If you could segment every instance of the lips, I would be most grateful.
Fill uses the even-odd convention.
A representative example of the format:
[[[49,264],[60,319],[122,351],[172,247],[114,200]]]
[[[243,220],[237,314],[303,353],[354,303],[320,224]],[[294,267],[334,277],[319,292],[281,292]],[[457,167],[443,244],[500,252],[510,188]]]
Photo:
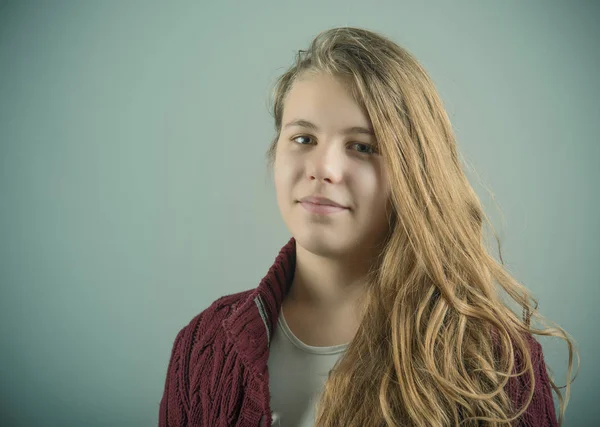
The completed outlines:
[[[335,206],[320,204],[316,204],[308,202],[300,202],[300,205],[307,211],[313,214],[326,215],[343,212],[349,210],[343,207]]]
[[[315,205],[324,206],[328,206],[340,208],[347,208],[347,207],[328,198],[320,196],[310,196],[302,198],[298,202],[305,203],[309,203]]]

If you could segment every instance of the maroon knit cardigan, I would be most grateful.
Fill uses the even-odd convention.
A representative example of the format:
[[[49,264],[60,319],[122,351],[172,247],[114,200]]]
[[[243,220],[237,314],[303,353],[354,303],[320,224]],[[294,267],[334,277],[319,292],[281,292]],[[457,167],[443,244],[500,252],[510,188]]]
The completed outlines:
[[[175,338],[167,370],[165,385],[159,411],[159,427],[201,426],[212,427],[224,426],[250,427],[271,426],[269,383],[267,365],[270,341],[276,326],[281,303],[293,278],[295,267],[295,241],[293,237],[281,250],[272,266],[257,288],[219,298],[182,328]],[[529,337],[535,380],[533,400],[515,425],[526,427],[549,427],[558,426],[549,380],[541,346],[533,337]],[[531,386],[526,375],[509,380],[507,390],[516,408],[522,408]],[[524,368],[521,358],[517,356],[515,369],[520,371]]]

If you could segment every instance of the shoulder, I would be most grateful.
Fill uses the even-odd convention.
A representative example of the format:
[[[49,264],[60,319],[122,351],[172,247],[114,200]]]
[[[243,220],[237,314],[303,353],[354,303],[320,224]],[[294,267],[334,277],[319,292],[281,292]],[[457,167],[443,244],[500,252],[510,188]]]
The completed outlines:
[[[197,345],[205,344],[209,340],[213,340],[222,330],[221,326],[224,319],[231,314],[238,304],[246,298],[255,289],[250,289],[226,295],[225,295],[213,301],[209,306],[199,313],[194,316],[188,323],[181,328],[175,340],[174,347],[179,352],[190,354]]]
[[[222,325],[223,321],[229,316],[239,303],[245,299],[253,290],[252,289],[223,296],[215,300],[205,309],[196,315],[184,326],[180,329],[175,338],[172,347],[169,365],[169,371],[174,371],[169,376],[168,381],[178,378],[183,381],[189,376],[189,372],[195,367],[203,364],[207,355],[213,351],[206,351],[216,347],[223,347],[225,343],[225,331]]]
[[[169,425],[207,425],[199,419],[187,419],[193,412],[191,408],[196,404],[200,398],[203,380],[216,365],[211,362],[211,355],[216,351],[222,351],[225,344],[225,334],[222,325],[223,321],[235,308],[238,303],[246,298],[252,290],[249,290],[223,296],[214,301],[205,309],[193,317],[186,325],[181,328],[176,336],[172,347],[163,394],[160,404],[159,423],[161,427]],[[195,413],[196,418],[201,415]]]
[[[545,367],[542,344],[531,334],[525,334],[524,339],[527,345],[528,352],[530,357],[534,372],[538,371],[541,367]],[[525,367],[524,355],[517,351],[515,351],[515,367],[522,371]]]
[[[534,368],[541,363],[543,363],[543,353],[542,346],[536,338],[530,333],[523,333],[521,336],[525,343],[527,352],[531,359]],[[523,369],[525,356],[515,345],[515,340],[511,338],[511,343],[513,347],[514,353],[515,368],[521,370]],[[496,331],[493,329],[491,335],[495,354],[498,355],[501,350],[500,345],[500,340]]]
[[[543,352],[542,346],[538,340],[531,334],[526,334],[525,339],[527,344],[532,366],[533,378],[529,372],[523,372],[526,368],[524,357],[520,352],[515,351],[515,365],[512,373],[519,375],[511,378],[508,383],[510,397],[517,410],[527,405],[527,410],[521,417],[521,423],[525,425],[540,425],[553,426],[557,425],[556,413],[553,400],[551,382],[548,374]],[[531,401],[527,404],[530,394],[532,394]]]

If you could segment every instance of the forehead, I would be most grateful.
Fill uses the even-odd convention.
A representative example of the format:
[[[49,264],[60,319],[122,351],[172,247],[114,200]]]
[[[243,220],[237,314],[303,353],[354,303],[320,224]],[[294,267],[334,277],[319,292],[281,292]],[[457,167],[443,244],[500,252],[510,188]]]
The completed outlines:
[[[324,74],[300,76],[293,84],[288,93],[284,104],[283,119],[284,125],[291,120],[304,119],[313,122],[327,122],[333,125],[348,126],[359,126],[370,127],[370,122],[366,113],[356,101],[352,95],[349,85],[338,78]]]

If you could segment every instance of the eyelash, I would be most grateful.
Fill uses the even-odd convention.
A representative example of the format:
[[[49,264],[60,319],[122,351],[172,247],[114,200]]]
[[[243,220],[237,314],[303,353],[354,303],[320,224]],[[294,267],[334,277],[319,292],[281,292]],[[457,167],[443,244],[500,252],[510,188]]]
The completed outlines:
[[[368,148],[371,151],[358,151],[359,153],[364,154],[373,155],[378,154],[377,151],[373,145],[365,143],[353,143],[353,145],[362,145]],[[301,137],[306,138],[312,138],[312,137],[305,135],[299,135],[294,137],[290,140],[294,141],[299,138]],[[306,144],[299,144],[302,145],[308,145]]]

